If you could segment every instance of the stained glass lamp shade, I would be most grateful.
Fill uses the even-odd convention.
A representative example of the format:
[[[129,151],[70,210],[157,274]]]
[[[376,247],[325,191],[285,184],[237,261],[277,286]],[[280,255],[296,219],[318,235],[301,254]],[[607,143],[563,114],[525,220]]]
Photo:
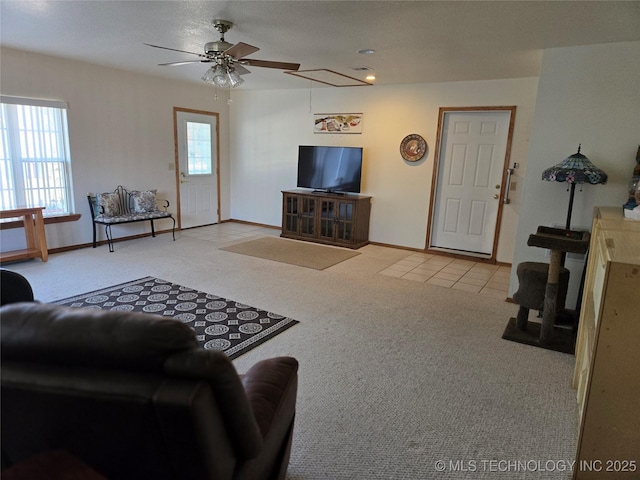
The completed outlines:
[[[566,229],[570,230],[571,215],[572,211],[575,189],[575,185],[587,183],[592,184],[605,184],[608,178],[607,174],[596,166],[585,156],[580,153],[581,146],[578,146],[578,152],[568,157],[558,164],[545,170],[542,175],[542,179],[548,181],[565,182],[570,184],[570,197],[566,225]]]

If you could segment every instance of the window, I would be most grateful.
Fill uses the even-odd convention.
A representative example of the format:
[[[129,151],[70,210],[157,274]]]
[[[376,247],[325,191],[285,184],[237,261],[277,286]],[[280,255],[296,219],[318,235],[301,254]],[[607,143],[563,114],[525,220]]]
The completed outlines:
[[[212,150],[211,131],[211,124],[192,122],[186,121],[187,135],[188,175],[206,175],[212,173],[212,161],[211,154]]]
[[[47,216],[59,216],[73,213],[73,198],[71,194],[71,167],[68,143],[67,114],[67,105],[63,102],[49,101],[2,96],[0,118],[0,210],[22,207],[45,207],[43,214]]]

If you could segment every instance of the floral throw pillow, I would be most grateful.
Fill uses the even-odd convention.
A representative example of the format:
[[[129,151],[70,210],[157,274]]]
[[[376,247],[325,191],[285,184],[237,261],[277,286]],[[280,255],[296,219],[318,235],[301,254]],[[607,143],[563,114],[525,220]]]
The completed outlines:
[[[157,210],[156,201],[156,190],[150,190],[146,191],[131,191],[131,206],[134,213],[141,213],[152,212]]]
[[[116,216],[120,214],[120,201],[118,193],[103,193],[97,195],[98,205],[98,213],[99,213],[107,217],[111,217]]]

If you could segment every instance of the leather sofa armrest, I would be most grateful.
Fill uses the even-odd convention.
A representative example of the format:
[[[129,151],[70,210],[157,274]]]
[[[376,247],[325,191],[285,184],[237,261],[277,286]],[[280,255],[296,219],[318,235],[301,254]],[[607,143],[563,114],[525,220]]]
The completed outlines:
[[[274,421],[281,417],[288,419],[288,424],[292,420],[295,408],[297,389],[297,376],[298,364],[297,360],[291,357],[277,357],[258,362],[248,370],[246,374],[242,376],[242,383],[257,423],[264,439],[268,437],[270,429],[273,427]]]
[[[254,418],[237,371],[227,356],[220,351],[199,349],[179,353],[168,358],[165,363],[165,372],[170,375],[201,380],[209,383],[227,427],[227,432],[239,458],[246,459],[256,457],[263,445],[261,432]]]
[[[242,378],[242,383],[248,400],[263,440],[263,447],[258,457],[239,466],[235,478],[239,480],[271,479],[284,480],[289,459],[294,423],[298,378],[297,374],[298,362],[292,357],[279,357],[262,361],[254,365]]]

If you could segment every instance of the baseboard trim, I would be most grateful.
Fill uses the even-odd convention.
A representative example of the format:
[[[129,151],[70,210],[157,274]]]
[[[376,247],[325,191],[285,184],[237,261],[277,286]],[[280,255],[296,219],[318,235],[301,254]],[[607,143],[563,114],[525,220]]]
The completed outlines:
[[[397,245],[379,242],[370,241],[368,244],[385,247],[421,253],[428,253],[446,257],[472,260],[481,263],[492,264],[511,268],[512,264],[507,262],[499,262],[492,259],[485,259],[450,253]],[[235,223],[278,230],[281,230],[281,226],[277,226],[266,224],[235,219],[228,219],[219,221],[219,224],[230,223]],[[49,254],[59,253],[92,247],[93,243],[86,243],[69,246],[54,248],[48,250]],[[114,238],[113,243],[153,236],[150,232],[140,234]],[[156,231],[156,235],[160,234],[171,233],[170,229]],[[96,242],[96,246],[106,245],[108,240],[101,240]],[[189,229],[176,228],[176,232]]]
[[[259,227],[280,230],[282,229],[282,227],[278,225],[278,226],[260,223],[241,220],[233,219],[227,219],[229,220],[224,220],[219,223],[237,223],[242,224]]]
[[[59,253],[87,248],[91,248],[94,244],[90,242],[91,243],[78,244],[70,246],[48,249],[49,254]],[[131,240],[148,237],[152,237],[152,235],[149,231],[148,233],[139,234],[116,238],[112,239],[112,243],[114,243]],[[157,235],[168,233],[172,233],[172,229],[167,229],[165,230],[160,230],[155,232],[156,236]],[[96,242],[96,247],[109,244],[107,240],[100,240]]]

